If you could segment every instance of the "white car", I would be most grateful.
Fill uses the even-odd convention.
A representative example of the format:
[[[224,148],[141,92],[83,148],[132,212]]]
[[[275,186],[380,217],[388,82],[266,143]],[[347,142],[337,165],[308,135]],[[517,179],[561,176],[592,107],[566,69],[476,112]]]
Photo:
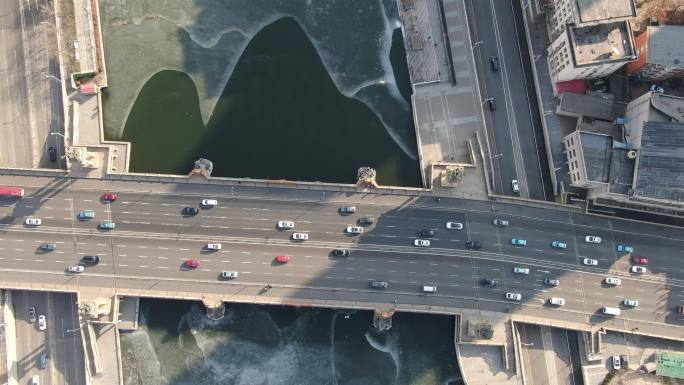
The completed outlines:
[[[619,286],[621,284],[621,280],[620,278],[610,277],[606,277],[605,279],[605,283],[611,285],[615,286]]]
[[[590,258],[584,258],[583,260],[583,264],[589,266],[597,266],[598,264],[598,260]]]
[[[638,274],[642,274],[647,272],[646,268],[642,266],[632,266],[630,270],[633,273]]]
[[[34,375],[31,380],[31,385],[39,385],[39,375]]]
[[[203,199],[201,202],[201,206],[206,207],[214,207],[218,205],[218,201],[214,199]]]
[[[636,300],[629,299],[625,299],[623,302],[624,306],[633,307],[638,307],[639,302]]]
[[[529,275],[530,271],[529,268],[523,267],[519,267],[517,266],[513,268],[513,272],[517,274],[520,274]]]
[[[602,242],[602,238],[597,236],[585,236],[585,242],[590,243],[599,244]]]
[[[551,299],[550,297],[549,303],[552,305],[559,306],[563,306],[565,305],[565,301],[563,298],[557,297],[552,297]]]
[[[222,246],[222,244],[220,243],[208,243],[206,246],[207,249],[210,250],[221,250]]]
[[[38,318],[38,324],[39,330],[43,331],[46,330],[46,319],[45,315],[40,314]]]
[[[519,193],[519,187],[518,180],[514,179],[511,182],[512,187],[512,191],[515,193]]]
[[[31,226],[40,226],[42,222],[42,220],[38,218],[28,217],[30,218],[26,218],[25,223],[26,225]]]
[[[282,220],[278,222],[278,227],[282,229],[293,229],[295,225],[293,221]]]
[[[463,228],[463,224],[459,222],[446,222],[446,228],[452,230],[462,230]]]
[[[612,358],[612,365],[615,370],[620,370],[621,368],[621,363],[620,356],[618,355],[613,355]]]
[[[309,236],[308,233],[293,233],[292,235],[292,239],[295,240],[301,240],[303,241],[308,240]]]
[[[222,271],[221,276],[224,279],[236,279],[238,276],[238,272],[234,271]]]
[[[358,226],[356,226],[348,225],[346,228],[346,232],[350,234],[362,234],[363,232],[363,228]]]
[[[430,241],[425,239],[418,239],[414,240],[414,246],[421,247],[429,247],[430,245]]]
[[[68,266],[67,271],[70,273],[81,273],[85,270],[84,267],[85,266],[77,265],[70,265],[72,266]]]
[[[505,295],[506,299],[516,301],[521,301],[522,297],[520,293],[507,292]]]

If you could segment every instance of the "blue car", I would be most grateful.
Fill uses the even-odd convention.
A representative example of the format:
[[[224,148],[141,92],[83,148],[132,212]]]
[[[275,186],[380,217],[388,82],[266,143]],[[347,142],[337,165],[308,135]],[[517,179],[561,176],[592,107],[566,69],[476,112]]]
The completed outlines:
[[[617,251],[620,252],[632,253],[634,251],[633,247],[632,247],[628,245],[618,244],[617,247]]]
[[[567,244],[563,242],[559,241],[553,241],[551,244],[552,247],[555,248],[561,249],[565,249],[567,248]]]
[[[511,244],[515,246],[524,246],[526,245],[526,241],[527,240],[523,239],[512,238],[511,240]]]
[[[115,229],[115,223],[111,221],[107,220],[104,220],[99,223],[99,229],[104,230],[111,230]]]
[[[83,210],[79,212],[79,219],[83,220],[87,220],[92,219],[95,217],[95,212],[91,210]]]

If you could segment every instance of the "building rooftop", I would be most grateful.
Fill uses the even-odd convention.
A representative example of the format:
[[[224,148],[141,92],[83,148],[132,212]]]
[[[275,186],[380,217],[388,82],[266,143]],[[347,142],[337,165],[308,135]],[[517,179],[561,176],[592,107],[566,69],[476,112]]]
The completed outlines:
[[[572,43],[574,60],[577,66],[587,65],[604,62],[621,61],[628,61],[636,58],[634,44],[630,28],[628,22],[622,21],[617,22],[578,27],[569,28],[570,38]]]
[[[613,121],[613,111],[614,99],[606,98],[584,94],[569,92],[564,92],[561,95],[557,110],[557,114],[572,116],[584,116],[609,121]]]
[[[684,68],[684,26],[672,25],[663,25],[661,26],[649,26],[647,31],[649,39],[648,42],[648,63],[664,65],[670,67],[675,67]]]
[[[684,202],[684,123],[654,122],[646,122],[643,127],[641,148],[638,157],[638,167],[634,185],[636,195],[649,198]]]
[[[580,19],[580,23],[586,23],[617,19],[636,17],[636,8],[633,0],[576,0],[578,10]]]
[[[609,178],[611,153],[612,143],[612,137],[605,135],[588,132],[580,132],[580,138],[582,146],[582,150],[586,167],[587,179],[591,181],[598,182],[609,183]]]

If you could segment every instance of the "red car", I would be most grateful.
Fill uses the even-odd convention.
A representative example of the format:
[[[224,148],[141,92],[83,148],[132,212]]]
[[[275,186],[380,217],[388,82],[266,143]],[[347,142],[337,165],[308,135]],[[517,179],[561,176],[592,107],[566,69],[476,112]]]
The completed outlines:
[[[291,257],[287,255],[280,255],[276,257],[276,261],[279,263],[283,263],[284,264],[289,262]]]
[[[194,269],[199,267],[201,263],[200,262],[199,260],[195,259],[189,259],[184,262],[184,263],[187,268],[189,268]]]
[[[117,200],[117,194],[113,193],[106,193],[101,196],[101,200],[107,202],[112,202]]]
[[[647,257],[639,256],[634,256],[632,257],[632,261],[634,264],[641,265],[648,265],[649,261]]]

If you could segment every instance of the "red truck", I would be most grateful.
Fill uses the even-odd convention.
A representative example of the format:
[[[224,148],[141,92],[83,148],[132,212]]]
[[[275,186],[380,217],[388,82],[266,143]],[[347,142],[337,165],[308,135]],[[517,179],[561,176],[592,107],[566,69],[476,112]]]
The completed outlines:
[[[20,198],[24,196],[24,189],[20,187],[19,187],[0,186],[0,197],[16,197]]]

